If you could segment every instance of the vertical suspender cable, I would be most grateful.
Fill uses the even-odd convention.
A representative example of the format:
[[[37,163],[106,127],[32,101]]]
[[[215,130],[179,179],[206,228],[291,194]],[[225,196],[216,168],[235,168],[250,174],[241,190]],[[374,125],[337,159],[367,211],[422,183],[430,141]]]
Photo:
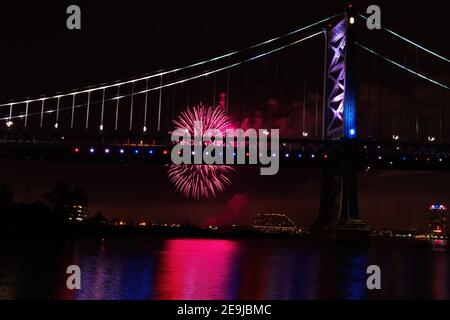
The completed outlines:
[[[403,118],[404,100],[402,96],[402,89],[399,89],[400,95],[399,93],[400,113],[400,126],[399,133],[400,137],[406,136],[402,134],[404,133],[402,129],[403,129]],[[406,67],[406,54],[404,57],[404,64]],[[403,84],[403,81],[398,82],[400,83]]]
[[[91,93],[89,90],[88,95],[87,107],[86,114],[86,129],[88,129],[89,123],[89,117],[90,101],[90,93]]]
[[[306,72],[304,72],[304,79],[303,83],[304,87],[303,94],[303,103],[302,120],[302,136],[304,136],[306,132],[306,127],[305,129],[306,123],[305,113],[306,111]]]
[[[161,115],[162,97],[162,83],[163,79],[162,78],[162,74],[160,77],[160,86],[159,97],[158,114],[158,123],[157,127],[158,133],[160,130],[160,125]]]
[[[370,139],[372,136],[372,128],[371,109],[371,91],[372,79],[370,76],[367,81],[367,98],[368,118],[368,138]],[[373,74],[373,58],[371,57],[369,57],[369,74]]]
[[[60,100],[60,96],[58,96],[57,99],[57,103],[56,118],[55,126],[56,130],[58,128],[59,116]]]
[[[71,119],[71,129],[73,128],[74,122],[74,113],[75,105],[75,101],[76,97],[75,99],[76,94],[74,92],[73,95],[72,104]]]
[[[214,78],[213,93],[213,106],[215,107],[217,106],[216,97],[216,80],[217,82],[216,78],[216,76],[217,78],[216,73],[214,73]],[[215,70],[216,68],[217,63],[215,61]]]
[[[28,111],[29,101],[27,101],[26,104],[25,117],[25,121],[24,126],[27,127]]]
[[[106,89],[104,88],[103,87],[102,98],[101,114],[100,127],[100,131],[103,131],[104,113],[105,96],[105,93]]]
[[[229,108],[230,92],[230,69],[228,69],[227,72],[227,88],[226,105],[226,113],[229,114]]]
[[[264,82],[263,93],[264,91],[262,104],[264,112],[263,115],[263,119],[265,119],[267,114],[266,105],[267,105],[268,95],[267,93],[268,83],[270,75],[270,69],[268,73],[268,60],[267,56],[265,56],[264,61],[265,65]],[[266,122],[264,124],[266,127]],[[269,73],[269,77],[268,75]]]
[[[176,86],[173,86],[172,91],[172,103],[171,118],[174,118],[175,112],[175,108],[176,92]],[[177,77],[176,79],[176,70],[174,73],[174,80],[176,81]]]
[[[133,112],[134,96],[134,88],[135,82],[132,82],[132,91],[131,96],[130,111],[129,128],[130,131],[132,131]]]
[[[115,128],[116,132],[118,128],[118,113],[119,109],[120,93],[120,85],[118,85],[116,106],[115,119]]]
[[[204,105],[204,81],[205,77],[201,77],[200,80],[200,104]],[[204,71],[204,67],[202,64],[201,72],[203,73]]]
[[[189,106],[190,101],[189,98],[189,87],[187,83],[186,84],[186,106]]]
[[[417,90],[417,78],[415,78],[415,91],[414,89],[415,95],[414,94],[415,100],[415,126],[416,136],[416,140],[418,139],[419,131],[418,111]],[[416,66],[416,70],[418,70],[418,57],[417,46],[415,49]]]
[[[143,132],[145,132],[147,131],[147,127],[146,125],[147,121],[147,117],[148,99],[148,79],[146,79],[146,90],[145,95],[144,112],[144,119],[143,128]]]
[[[40,124],[40,128],[44,127],[43,126],[43,119],[44,111],[45,99],[42,99],[41,108]]]
[[[431,136],[435,136],[434,132],[433,128],[434,130],[433,121],[434,123],[433,111],[432,109],[434,105],[433,104],[433,89],[430,85],[429,87],[429,91],[430,91],[429,95],[428,108],[428,116],[427,114],[428,122],[427,120],[428,124],[429,132]]]
[[[325,121],[327,114],[328,103],[326,97],[327,79],[328,78],[327,61],[328,41],[328,37],[326,29],[324,27],[323,31],[324,37],[324,56],[323,87],[323,102],[322,123],[322,139],[326,139],[326,133],[327,129],[325,127]]]
[[[318,82],[316,78],[315,91],[315,136],[317,139],[318,135]]]
[[[442,100],[439,117],[439,122],[440,140],[443,141],[444,141],[443,130],[443,108],[445,104],[445,91],[442,91]]]

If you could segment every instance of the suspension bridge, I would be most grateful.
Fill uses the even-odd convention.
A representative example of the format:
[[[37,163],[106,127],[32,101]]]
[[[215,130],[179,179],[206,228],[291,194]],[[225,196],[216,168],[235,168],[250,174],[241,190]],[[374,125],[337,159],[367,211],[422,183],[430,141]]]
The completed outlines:
[[[203,105],[224,108],[237,128],[279,129],[281,142],[279,156],[281,165],[322,167],[321,200],[319,216],[313,229],[319,234],[365,234],[364,224],[359,218],[357,202],[356,172],[360,169],[379,169],[450,170],[450,120],[445,111],[448,104],[450,59],[384,26],[375,32],[366,28],[366,17],[348,7],[345,12],[328,17],[269,40],[198,62],[137,77],[56,93],[8,101],[0,104],[0,157],[11,159],[90,161],[141,161],[161,163],[170,162],[172,120],[188,106]],[[395,44],[386,48],[386,42]]]

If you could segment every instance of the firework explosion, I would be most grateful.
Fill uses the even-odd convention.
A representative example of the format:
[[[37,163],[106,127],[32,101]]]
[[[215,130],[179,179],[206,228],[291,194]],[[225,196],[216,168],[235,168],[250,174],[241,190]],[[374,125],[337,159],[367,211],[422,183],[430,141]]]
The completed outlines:
[[[177,191],[181,192],[185,197],[198,199],[214,197],[218,192],[222,192],[225,188],[231,184],[231,180],[227,176],[235,170],[230,166],[222,165],[211,165],[171,164],[166,166],[168,167],[168,175],[170,180],[175,186]],[[224,137],[226,129],[231,128],[231,119],[222,107],[206,107],[201,105],[196,107],[188,108],[179,115],[177,119],[173,121],[176,129],[187,130],[192,138],[194,135],[194,130],[202,135],[210,129],[219,130]],[[202,127],[194,127],[196,121],[201,121]]]
[[[172,164],[168,166],[168,175],[171,181],[175,186],[177,191],[181,192],[185,197],[197,199],[215,197],[217,192],[222,192],[225,188],[231,184],[231,180],[226,176],[234,170],[231,166],[217,165],[190,165],[184,164],[176,165]]]
[[[194,128],[196,133],[200,133],[202,135],[209,130],[212,129],[220,131],[223,136],[225,136],[226,129],[232,128],[231,118],[226,114],[225,110],[221,107],[206,107],[202,105],[190,108],[188,107],[185,111],[181,112],[177,119],[172,121],[176,129],[188,130],[192,138],[194,135]],[[195,122],[201,121],[202,127],[195,126]]]

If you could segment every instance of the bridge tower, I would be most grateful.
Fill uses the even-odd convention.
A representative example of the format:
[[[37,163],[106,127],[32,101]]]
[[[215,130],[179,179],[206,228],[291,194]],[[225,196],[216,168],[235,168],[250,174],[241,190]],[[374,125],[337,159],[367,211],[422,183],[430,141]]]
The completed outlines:
[[[355,156],[357,151],[355,138],[357,134],[356,121],[356,96],[355,79],[353,25],[355,20],[349,7],[343,18],[332,26],[324,30],[326,38],[324,94],[323,131],[323,138],[327,143],[339,149],[339,156],[337,160],[328,164],[322,168],[321,177],[321,188],[319,217],[311,228],[313,236],[321,239],[367,241],[368,230],[359,218],[357,199]]]

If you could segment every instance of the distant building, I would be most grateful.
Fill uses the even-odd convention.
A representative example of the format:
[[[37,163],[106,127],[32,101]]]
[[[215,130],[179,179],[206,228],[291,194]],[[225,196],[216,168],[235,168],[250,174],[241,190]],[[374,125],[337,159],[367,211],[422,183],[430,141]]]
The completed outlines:
[[[79,205],[74,205],[68,208],[68,220],[74,222],[81,222],[85,220],[89,217],[89,211],[87,206]]]
[[[253,227],[258,230],[263,232],[270,233],[280,233],[284,232],[291,233],[297,233],[298,229],[295,223],[289,218],[284,214],[257,214],[255,222]]]
[[[129,224],[125,221],[121,219],[117,218],[114,218],[109,221],[109,222],[111,225],[118,226],[125,226]]]
[[[429,207],[428,213],[429,223],[428,225],[431,235],[437,237],[447,237],[449,232],[448,225],[448,211],[446,206],[442,204],[434,204]]]

